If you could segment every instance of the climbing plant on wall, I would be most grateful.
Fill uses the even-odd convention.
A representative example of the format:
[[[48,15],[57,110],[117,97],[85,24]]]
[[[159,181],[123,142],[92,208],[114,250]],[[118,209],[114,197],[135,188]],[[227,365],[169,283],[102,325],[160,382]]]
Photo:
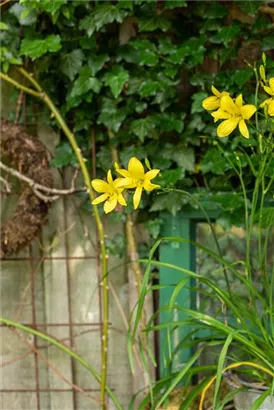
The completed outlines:
[[[201,106],[201,102],[211,93],[210,88],[213,82],[220,92],[226,89],[239,94],[243,86],[247,89],[254,81],[252,66],[265,51],[268,61],[269,76],[274,74],[273,55],[273,7],[261,1],[141,1],[32,1],[10,2],[3,10],[1,29],[1,54],[2,70],[7,73],[12,66],[25,62],[60,109],[65,119],[71,124],[79,144],[89,162],[92,149],[96,155],[97,173],[101,178],[113,162],[112,147],[118,151],[121,165],[125,167],[130,157],[136,156],[141,160],[147,158],[152,166],[162,170],[158,180],[164,189],[175,186],[189,191],[201,200],[206,208],[223,210],[227,220],[233,211],[243,209],[243,203],[237,193],[239,182],[233,170],[216,146],[217,141],[215,127]],[[153,237],[157,237],[161,224],[160,211],[167,211],[172,214],[197,205],[189,197],[171,191],[160,195],[154,192],[142,200],[139,213],[140,220],[145,221]],[[64,138],[57,149],[51,164],[54,168],[78,164],[69,144]],[[257,161],[253,149],[256,143],[251,131],[250,139],[236,138],[227,146],[227,138],[217,140],[233,160],[235,147],[239,146],[254,156],[252,160]],[[56,125],[44,110],[40,115],[44,122]],[[243,171],[248,164],[244,156],[240,159]],[[92,147],[91,134],[95,135],[96,147]],[[90,207],[88,201],[82,205],[89,211]],[[253,96],[244,95],[252,103]],[[120,212],[113,217],[125,217]],[[28,115],[33,115],[30,108]]]

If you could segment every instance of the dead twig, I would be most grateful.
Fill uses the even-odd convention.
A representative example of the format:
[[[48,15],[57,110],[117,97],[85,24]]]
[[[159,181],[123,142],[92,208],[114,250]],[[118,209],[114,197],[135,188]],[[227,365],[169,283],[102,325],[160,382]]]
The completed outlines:
[[[85,187],[76,189],[75,186],[75,180],[77,176],[78,170],[74,173],[72,180],[72,184],[71,188],[67,189],[60,189],[50,188],[40,184],[36,183],[35,181],[16,170],[7,166],[0,161],[0,168],[4,170],[11,175],[22,181],[26,183],[31,187],[33,191],[39,198],[45,202],[51,202],[57,199],[62,195],[68,195],[81,192],[87,192],[87,189]],[[46,194],[56,194],[52,196],[45,195],[40,192],[41,191],[46,192]]]
[[[9,182],[4,178],[1,175],[0,178],[1,184],[2,182],[5,187],[5,192],[3,193],[11,193],[11,186]]]
[[[274,14],[274,8],[267,6],[261,6],[259,10],[264,13],[269,14]]]
[[[1,7],[10,2],[12,0],[5,0],[0,3],[0,7]]]

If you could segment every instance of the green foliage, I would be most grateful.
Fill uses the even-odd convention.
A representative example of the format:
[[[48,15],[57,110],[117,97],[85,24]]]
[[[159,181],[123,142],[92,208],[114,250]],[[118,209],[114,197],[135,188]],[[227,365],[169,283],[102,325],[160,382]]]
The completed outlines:
[[[6,8],[1,21],[1,60],[3,72],[7,72],[11,65],[22,63],[24,57],[30,58],[41,83],[57,104],[65,119],[69,120],[77,137],[90,149],[91,126],[95,131],[98,174],[105,172],[113,162],[110,153],[109,131],[113,133],[111,144],[118,149],[121,162],[125,167],[130,157],[134,155],[143,160],[148,157],[152,167],[161,168],[160,184],[167,189],[174,186],[196,192],[208,208],[221,209],[225,213],[235,207],[239,216],[243,215],[237,195],[240,185],[232,166],[216,147],[216,127],[201,105],[202,100],[211,93],[210,88],[213,83],[220,91],[228,90],[234,95],[239,94],[245,85],[244,101],[253,103],[253,97],[249,92],[249,84],[254,81],[253,72],[246,64],[245,59],[253,65],[254,58],[248,50],[256,48],[257,41],[266,52],[269,72],[274,74],[274,67],[269,58],[274,44],[271,29],[271,18],[259,12],[260,1],[238,1],[236,9],[232,14],[232,2],[212,1],[187,2],[183,0],[158,2],[154,1],[105,1],[89,2],[60,0],[52,2],[48,0],[40,1],[22,0]],[[150,218],[159,218],[159,212],[166,211],[174,214],[180,210],[195,206],[189,199],[177,193],[159,195],[152,191],[148,201],[144,201],[144,219],[149,212]],[[250,141],[235,137],[233,144],[227,145],[227,139],[219,140],[221,147],[225,147],[229,159],[235,164],[234,151],[237,146],[246,150],[252,161],[256,162],[256,142],[251,135]],[[74,159],[62,141],[53,161],[54,166],[75,165]],[[19,25],[24,25],[24,38],[18,36]],[[247,170],[247,163],[241,160],[241,166]],[[230,198],[229,193],[233,189],[236,195]],[[251,182],[254,175],[247,171]],[[255,50],[256,58],[260,52]]]
[[[34,39],[36,40],[23,39],[21,44],[20,51],[20,55],[26,56],[29,57],[33,60],[34,60],[40,57],[48,52],[56,52],[60,50],[61,48],[61,39],[59,35],[50,35],[43,39]]]
[[[80,68],[81,68],[84,58],[84,54],[81,49],[77,49],[69,53],[62,55],[60,68],[63,74],[64,74],[69,77],[70,80],[73,81],[75,77],[78,73]]]
[[[104,76],[104,81],[105,85],[109,86],[114,97],[115,99],[119,96],[122,91],[125,84],[129,79],[129,73],[121,67],[120,66],[116,66]]]
[[[237,2],[237,3],[241,10],[251,15],[256,15],[260,6],[262,5],[262,2],[260,1],[254,1],[249,0],[247,1],[241,1]]]

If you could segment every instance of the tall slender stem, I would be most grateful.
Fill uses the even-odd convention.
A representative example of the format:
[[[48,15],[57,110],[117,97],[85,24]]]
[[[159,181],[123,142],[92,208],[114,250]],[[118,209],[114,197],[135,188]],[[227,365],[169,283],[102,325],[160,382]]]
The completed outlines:
[[[79,163],[85,184],[87,188],[90,200],[92,203],[94,196],[89,175],[85,160],[77,143],[74,135],[69,128],[58,110],[50,98],[42,89],[36,80],[24,68],[19,68],[20,73],[28,79],[36,89],[36,91],[24,86],[11,78],[7,74],[0,73],[0,77],[13,85],[17,88],[33,96],[42,100],[48,107],[54,116],[60,127],[68,139],[73,149]],[[93,205],[93,210],[99,237],[100,243],[102,270],[102,285],[103,307],[103,328],[101,362],[100,398],[102,410],[106,410],[106,400],[105,396],[106,390],[107,366],[108,360],[108,325],[109,319],[108,282],[108,274],[107,255],[105,243],[104,229],[97,207]]]

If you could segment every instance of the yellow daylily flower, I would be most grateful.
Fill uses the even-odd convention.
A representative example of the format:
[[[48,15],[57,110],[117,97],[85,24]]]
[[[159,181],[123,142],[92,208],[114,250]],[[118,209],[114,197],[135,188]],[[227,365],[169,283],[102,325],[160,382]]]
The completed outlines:
[[[153,169],[145,173],[144,167],[140,161],[136,157],[132,157],[129,162],[128,166],[128,170],[122,169],[117,169],[117,172],[124,177],[120,183],[119,181],[119,186],[122,186],[124,188],[136,188],[133,198],[134,209],[137,209],[141,200],[142,190],[151,191],[161,186],[151,183],[151,180],[157,176],[160,170],[156,169]]]
[[[217,129],[217,133],[218,137],[225,137],[229,135],[234,131],[237,126],[239,126],[239,131],[245,138],[249,138],[249,132],[247,127],[245,121],[246,120],[250,119],[252,115],[256,112],[256,106],[249,104],[243,106],[243,100],[242,95],[239,95],[234,102],[230,96],[226,96],[222,97],[220,105],[220,109],[210,114],[213,116],[215,122],[221,119],[225,120],[219,125]]]
[[[263,87],[266,93],[273,97],[274,97],[274,77],[273,77],[269,79],[269,86],[265,86]]]
[[[113,181],[112,175],[109,169],[107,176],[107,182],[103,180],[98,179],[94,179],[91,183],[94,190],[103,194],[98,197],[92,201],[92,205],[96,205],[102,202],[106,201],[104,205],[104,210],[106,214],[114,210],[117,204],[117,202],[125,207],[127,205],[125,200],[122,194],[124,188],[119,186],[119,184],[123,178],[118,178]]]
[[[269,81],[269,86],[265,86],[263,87],[266,93],[268,93],[271,97],[262,102],[259,106],[263,108],[266,104],[268,106],[267,109],[268,115],[270,116],[274,116],[274,77],[271,77]]]
[[[215,95],[206,98],[202,103],[203,108],[209,111],[218,109],[220,106],[220,102],[222,97],[230,94],[226,91],[220,92],[213,86],[211,87],[212,93]]]

